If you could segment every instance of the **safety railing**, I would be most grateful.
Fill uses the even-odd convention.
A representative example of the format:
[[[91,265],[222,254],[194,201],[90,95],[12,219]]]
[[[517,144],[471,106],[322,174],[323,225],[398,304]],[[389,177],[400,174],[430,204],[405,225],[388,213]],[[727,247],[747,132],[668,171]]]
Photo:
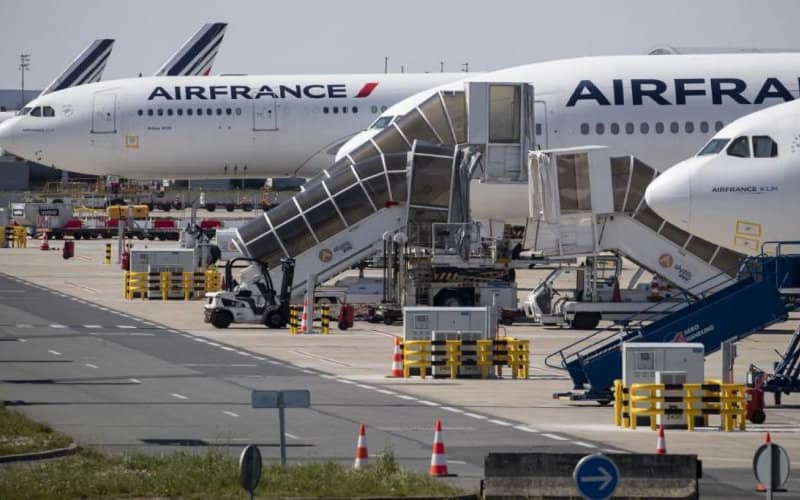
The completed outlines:
[[[289,306],[289,329],[291,335],[304,334],[311,333],[314,329],[309,327],[314,320],[314,313],[306,319],[306,327],[304,330],[302,321],[303,305],[293,304]],[[331,308],[329,304],[322,304],[315,308],[320,310],[320,333],[327,335],[330,334],[330,323],[332,316]]]
[[[209,269],[205,271],[193,272],[137,272],[125,271],[124,276],[124,297],[129,300],[137,298],[146,299],[159,299],[163,300],[176,299],[188,300],[198,298],[203,298],[207,292],[219,291],[221,287],[221,275],[217,269]]]
[[[687,430],[694,431],[697,417],[702,417],[704,425],[708,425],[708,416],[713,415],[720,415],[720,427],[726,432],[746,429],[746,393],[744,384],[723,384],[717,381],[707,381],[703,383],[673,384],[633,384],[629,387],[625,387],[620,379],[614,381],[614,422],[617,427],[636,429],[638,416],[649,420],[649,427],[654,431],[657,427],[658,419],[671,415],[683,415]],[[676,392],[680,394],[669,395]]]
[[[402,342],[403,366],[404,379],[416,375],[424,379],[429,375],[449,377],[453,379],[464,374],[466,368],[477,367],[481,379],[489,378],[494,366],[496,377],[503,377],[503,368],[510,368],[512,378],[527,379],[529,375],[530,357],[530,341],[507,337],[503,339],[491,340],[411,340]]]
[[[25,227],[21,226],[0,226],[0,248],[27,248],[27,232]]]

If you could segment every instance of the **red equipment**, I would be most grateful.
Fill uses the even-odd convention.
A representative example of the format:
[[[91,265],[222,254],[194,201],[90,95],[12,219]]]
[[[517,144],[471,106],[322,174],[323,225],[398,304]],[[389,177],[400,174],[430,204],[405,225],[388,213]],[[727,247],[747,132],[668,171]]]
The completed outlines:
[[[74,240],[70,239],[65,239],[64,244],[62,250],[62,257],[66,260],[74,257]]]
[[[756,424],[762,424],[765,420],[766,416],[764,411],[765,407],[764,392],[761,386],[764,384],[766,373],[754,366],[752,364],[747,374],[746,402],[746,419]]]
[[[353,305],[348,303],[343,303],[339,309],[338,320],[338,326],[340,330],[346,330],[354,325],[355,310]]]

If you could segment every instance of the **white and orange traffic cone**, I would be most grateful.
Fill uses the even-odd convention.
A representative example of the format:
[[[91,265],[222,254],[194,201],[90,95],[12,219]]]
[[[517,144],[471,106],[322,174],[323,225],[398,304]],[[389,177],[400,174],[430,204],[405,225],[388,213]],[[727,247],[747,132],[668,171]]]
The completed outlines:
[[[758,482],[755,488],[756,493],[757,492],[767,492],[767,487],[764,483]],[[767,432],[765,436],[765,444],[767,444],[771,443],[771,436],[769,432]]]
[[[308,302],[307,297],[304,301],[300,327],[300,333],[308,333]]]
[[[661,455],[667,454],[664,427],[662,423],[659,427],[658,432],[657,445],[656,454]]]
[[[356,448],[354,466],[355,469],[359,469],[367,465],[368,459],[368,452],[366,436],[365,431],[365,424],[360,424]]]
[[[47,230],[43,232],[42,240],[40,246],[40,250],[45,251],[51,250],[50,249],[48,241],[48,237]]]
[[[432,452],[430,468],[430,475],[435,477],[440,476],[449,476],[445,446],[443,440],[442,425],[441,420],[437,418],[435,426],[435,433],[432,448]]]
[[[394,343],[392,363],[391,369],[391,373],[390,377],[395,378],[404,378],[403,359],[403,354],[401,348],[401,343],[399,337],[395,337]]]

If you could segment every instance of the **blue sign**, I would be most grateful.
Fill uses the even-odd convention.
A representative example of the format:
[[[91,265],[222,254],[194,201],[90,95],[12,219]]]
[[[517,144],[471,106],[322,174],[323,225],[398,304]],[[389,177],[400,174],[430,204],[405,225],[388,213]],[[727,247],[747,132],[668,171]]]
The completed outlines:
[[[604,500],[610,498],[617,488],[619,481],[619,470],[613,461],[609,458],[601,454],[593,454],[585,457],[580,460],[576,466],[573,475],[574,482],[579,493],[587,500]]]

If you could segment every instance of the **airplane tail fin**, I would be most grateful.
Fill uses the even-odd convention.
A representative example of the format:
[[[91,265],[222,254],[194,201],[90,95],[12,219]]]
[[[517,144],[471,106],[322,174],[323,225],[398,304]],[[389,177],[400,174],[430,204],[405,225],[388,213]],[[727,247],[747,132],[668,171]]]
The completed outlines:
[[[53,92],[76,86],[99,81],[105,68],[108,59],[112,51],[114,39],[97,39],[79,54],[79,56],[54,80],[44,89],[40,95],[44,95]]]
[[[208,23],[203,26],[189,39],[183,45],[153,76],[191,76],[208,75],[210,71],[225,33],[227,23]]]

